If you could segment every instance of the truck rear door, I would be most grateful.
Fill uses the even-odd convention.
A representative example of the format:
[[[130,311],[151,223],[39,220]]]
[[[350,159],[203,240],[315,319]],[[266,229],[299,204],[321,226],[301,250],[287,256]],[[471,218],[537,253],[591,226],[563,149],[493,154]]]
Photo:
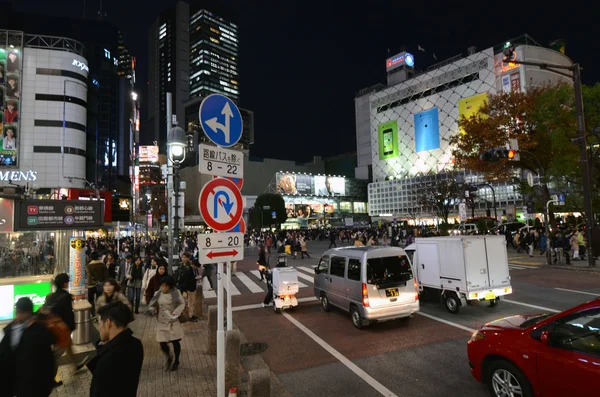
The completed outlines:
[[[485,238],[465,238],[463,241],[465,265],[467,276],[467,288],[470,290],[474,289],[489,288],[488,264],[488,260],[486,252]]]
[[[505,238],[498,236],[490,236],[485,238],[487,250],[488,264],[488,271],[490,287],[494,288],[501,287],[506,287],[510,286],[510,279]]]

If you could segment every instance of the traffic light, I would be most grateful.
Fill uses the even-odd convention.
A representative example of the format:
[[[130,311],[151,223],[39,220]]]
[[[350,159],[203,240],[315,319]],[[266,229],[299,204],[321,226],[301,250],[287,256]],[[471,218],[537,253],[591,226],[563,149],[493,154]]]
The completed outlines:
[[[532,200],[526,202],[527,212],[529,214],[534,214],[536,213],[535,208],[535,204]]]
[[[500,147],[501,148],[494,148],[486,150],[480,157],[482,161],[489,162],[495,162],[501,159],[516,160],[517,156],[517,151],[512,149],[508,149]]]

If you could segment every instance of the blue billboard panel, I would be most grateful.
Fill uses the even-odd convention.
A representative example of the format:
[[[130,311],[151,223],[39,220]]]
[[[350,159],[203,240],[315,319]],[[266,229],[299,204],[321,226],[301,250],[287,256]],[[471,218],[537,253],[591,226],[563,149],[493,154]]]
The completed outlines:
[[[438,110],[436,107],[414,115],[415,140],[416,144],[416,153],[440,148],[440,138],[439,131]]]

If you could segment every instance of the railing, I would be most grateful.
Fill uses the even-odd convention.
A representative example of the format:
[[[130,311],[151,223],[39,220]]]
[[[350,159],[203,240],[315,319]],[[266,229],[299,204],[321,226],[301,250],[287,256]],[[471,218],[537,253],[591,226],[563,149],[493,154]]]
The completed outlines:
[[[32,35],[25,35],[24,47],[36,48],[59,49],[78,54],[78,55],[85,56],[85,46],[78,41],[69,38],[52,36]]]

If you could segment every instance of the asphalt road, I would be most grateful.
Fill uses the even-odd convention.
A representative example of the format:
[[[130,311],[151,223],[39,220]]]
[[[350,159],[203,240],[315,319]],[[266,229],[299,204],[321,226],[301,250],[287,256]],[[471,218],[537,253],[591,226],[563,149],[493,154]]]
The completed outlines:
[[[470,374],[466,352],[466,344],[473,330],[492,320],[516,314],[560,311],[589,300],[600,294],[600,275],[543,267],[511,266],[513,293],[495,307],[482,304],[464,307],[455,315],[449,313],[436,301],[421,300],[421,311],[411,319],[375,324],[360,330],[354,329],[348,314],[337,310],[325,314],[313,296],[313,287],[309,279],[317,259],[290,259],[287,264],[300,267],[299,271],[306,276],[299,280],[306,285],[297,296],[307,298],[297,308],[284,314],[275,314],[272,309],[259,307],[264,295],[250,284],[265,287],[252,272],[256,267],[257,252],[247,250],[245,260],[238,264],[238,272],[245,275],[232,278],[239,294],[233,297],[234,321],[249,341],[268,343],[268,348],[261,356],[290,393],[298,397],[353,396],[401,396],[420,397],[450,396],[481,397],[488,395],[484,387],[475,381]],[[309,248],[318,258],[329,245],[325,243],[309,243]],[[215,302],[214,298],[207,303]]]

